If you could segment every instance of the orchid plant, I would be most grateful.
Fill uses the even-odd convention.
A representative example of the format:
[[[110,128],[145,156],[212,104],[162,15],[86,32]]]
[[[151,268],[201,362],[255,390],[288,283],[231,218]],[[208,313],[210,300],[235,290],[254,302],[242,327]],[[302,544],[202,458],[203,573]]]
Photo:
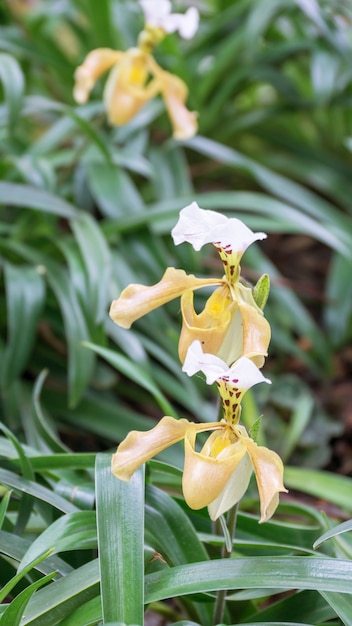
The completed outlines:
[[[214,211],[205,211],[195,202],[181,210],[179,219],[171,233],[176,246],[186,241],[199,251],[206,243],[213,243],[223,263],[224,275],[221,279],[198,278],[175,268],[168,268],[159,283],[150,287],[137,284],[129,285],[112,304],[110,314],[113,320],[122,327],[129,328],[133,322],[150,311],[174,298],[181,296],[181,308],[183,321],[179,346],[179,352],[184,372],[190,376],[202,371],[208,384],[216,383],[222,403],[223,416],[218,422],[198,423],[166,416],[152,429],[146,432],[131,431],[112,457],[112,472],[117,478],[128,481],[138,467],[169,446],[184,439],[185,455],[182,488],[186,503],[194,510],[207,507],[211,519],[215,520],[238,503],[247,489],[252,471],[255,473],[261,504],[261,522],[267,521],[277,509],[280,492],[284,492],[282,461],[276,453],[263,446],[258,446],[240,423],[242,397],[251,387],[261,382],[271,383],[258,369],[263,365],[270,339],[270,327],[256,300],[255,291],[241,279],[240,260],[250,244],[266,237],[265,233],[252,231],[237,218],[229,218]],[[193,290],[208,285],[217,285],[200,314],[196,313],[193,306]],[[212,431],[199,453],[196,449],[197,434]],[[261,298],[262,303],[267,298],[265,293]]]
[[[109,122],[113,125],[123,125],[133,119],[146,103],[158,95],[162,95],[173,129],[173,136],[177,139],[188,139],[197,133],[197,115],[187,109],[185,104],[188,94],[188,86],[178,77],[162,69],[152,56],[153,49],[168,34],[178,31],[182,38],[191,39],[197,31],[199,18],[198,11],[192,7],[187,10],[185,14],[171,13],[171,3],[167,0],[140,0],[140,5],[144,13],[145,25],[139,36],[137,46],[124,51],[115,50],[108,48],[99,48],[90,52],[75,73],[74,99],[80,104],[84,104],[88,99],[91,91],[97,81],[105,72],[109,70],[109,76],[104,89],[103,98]]]

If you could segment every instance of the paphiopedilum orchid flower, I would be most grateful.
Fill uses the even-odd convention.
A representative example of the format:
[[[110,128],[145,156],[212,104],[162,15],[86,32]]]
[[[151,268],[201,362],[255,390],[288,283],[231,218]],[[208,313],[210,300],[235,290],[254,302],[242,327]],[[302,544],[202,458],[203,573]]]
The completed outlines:
[[[196,202],[182,209],[178,222],[172,231],[175,245],[188,241],[197,251],[207,243],[212,243],[218,251],[222,261],[225,275],[220,278],[198,278],[193,275],[187,275],[182,269],[168,268],[160,281],[151,287],[135,284],[129,285],[111,305],[110,316],[117,324],[128,329],[134,321],[163,304],[177,297],[181,297],[182,325],[179,346],[180,361],[184,361],[189,345],[196,339],[201,341],[204,351],[218,355],[229,365],[242,356],[248,356],[259,368],[263,365],[270,339],[270,326],[253,298],[252,289],[244,285],[239,279],[241,258],[248,246],[255,241],[267,237],[263,232],[254,233],[236,218],[229,218],[217,212],[201,209]],[[195,312],[193,304],[193,290],[210,285],[218,286],[207,301],[204,309],[199,315]]]
[[[197,19],[193,9],[189,9],[185,15],[171,14],[171,5],[167,2],[160,2],[145,0],[142,4],[147,21],[146,28],[140,35],[138,45],[124,52],[107,48],[99,48],[90,52],[75,73],[74,99],[80,104],[84,104],[88,99],[91,91],[98,79],[109,70],[109,74],[103,93],[103,98],[109,122],[113,125],[123,125],[131,121],[148,101],[161,94],[173,128],[173,136],[177,139],[188,139],[197,133],[196,113],[189,111],[185,104],[188,94],[187,86],[180,78],[162,69],[156,62],[151,53],[155,45],[169,32],[179,30],[181,35],[190,38],[195,32]]]
[[[178,31],[181,37],[185,39],[191,39],[195,34],[198,28],[199,20],[199,14],[197,8],[191,7],[184,14],[172,13],[172,6],[170,0],[140,0],[140,4],[144,12],[146,28],[150,27],[159,28],[166,33],[170,33]]]
[[[248,389],[260,382],[269,382],[249,358],[242,357],[230,368],[218,358],[202,352],[199,342],[195,342],[189,349],[184,366],[185,371],[190,375],[196,371],[203,371],[209,383],[216,381],[222,398],[224,409],[224,419],[219,422],[197,424],[184,419],[178,420],[166,415],[152,430],[145,432],[132,431],[119,446],[112,459],[112,472],[116,477],[128,481],[139,466],[166,448],[184,439],[185,447],[185,457],[182,487],[186,503],[193,509],[197,510],[207,506],[211,519],[215,520],[240,500],[248,487],[252,469],[254,469],[260,497],[261,509],[261,522],[267,521],[273,514],[278,504],[279,493],[285,490],[283,483],[283,468],[281,460],[277,454],[264,447],[258,445],[248,436],[245,427],[238,425],[241,398]],[[199,453],[195,448],[197,434],[208,431],[212,431]]]
[[[124,52],[117,51],[107,48],[99,48],[90,52],[82,64],[76,69],[75,76],[74,98],[80,104],[84,104],[87,100],[92,89],[99,77],[109,69],[110,73],[104,89],[103,98],[109,122],[113,125],[124,125],[134,118],[146,103],[159,94],[162,95],[173,129],[173,136],[177,139],[186,139],[192,137],[197,131],[196,114],[188,110],[185,104],[188,94],[187,86],[180,78],[162,69],[156,62],[151,55],[138,48],[132,48]]]

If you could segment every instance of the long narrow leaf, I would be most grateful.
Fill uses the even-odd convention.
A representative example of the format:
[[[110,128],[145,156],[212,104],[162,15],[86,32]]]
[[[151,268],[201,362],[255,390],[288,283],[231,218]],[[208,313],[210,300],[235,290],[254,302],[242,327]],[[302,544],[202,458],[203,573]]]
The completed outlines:
[[[28,185],[3,182],[0,182],[0,201],[2,205],[17,206],[23,208],[30,208],[43,211],[46,213],[56,214],[62,217],[69,218],[74,218],[79,214],[75,207],[59,197],[55,195]]]
[[[24,556],[17,571],[26,568],[28,564],[50,550],[51,554],[77,549],[96,548],[97,541],[96,536],[96,526],[95,513],[92,511],[80,511],[61,516],[42,532],[32,544]]]
[[[352,531],[352,519],[342,523],[338,525],[326,532],[317,539],[313,545],[314,550],[321,545],[321,544],[329,539],[339,535],[346,532]]]
[[[140,468],[133,476],[129,483],[118,480],[111,473],[111,456],[101,454],[97,456],[96,473],[97,521],[102,602],[104,622],[121,621],[127,624],[138,624],[143,626],[144,617],[144,468]]]
[[[289,467],[285,467],[285,484],[290,488],[297,489],[303,492],[332,502],[348,511],[352,511],[352,503],[351,496],[352,482],[351,478],[324,471],[320,471],[307,468]]]
[[[345,626],[352,626],[352,601],[351,594],[347,595],[339,593],[324,592],[320,591],[322,596],[328,603],[333,609],[340,618]]]
[[[94,560],[78,568],[71,573],[48,586],[40,590],[31,598],[20,626],[53,626],[60,622],[63,618],[72,613],[75,609],[91,599],[97,596],[99,592],[99,570],[98,561]]]
[[[12,265],[6,262],[4,275],[5,275],[7,311],[8,339],[2,366],[2,383],[5,387],[11,384],[20,374],[26,365],[35,340],[37,324],[44,304],[45,292],[45,285],[42,277],[35,268]]]
[[[15,58],[5,53],[0,53],[0,80],[2,83],[6,101],[8,116],[8,125],[11,132],[13,132],[18,118],[23,105],[24,85],[24,77],[20,66]]]
[[[23,478],[14,473],[4,469],[0,469],[0,482],[14,489],[27,494],[27,493],[38,499],[49,503],[56,508],[66,513],[77,511],[77,507],[49,489],[35,482]]]
[[[55,572],[54,572],[47,575],[25,588],[9,605],[0,618],[0,626],[21,626],[24,611],[31,597],[35,591],[50,581],[55,576]]]
[[[181,595],[225,589],[256,588],[262,588],[264,583],[267,588],[296,589],[314,589],[320,591],[330,591],[342,593],[350,593],[352,582],[352,562],[338,559],[331,559],[300,557],[280,557],[276,558],[258,557],[243,559],[223,559],[165,569],[146,576],[146,601],[150,602]]]
[[[85,342],[83,345],[96,353],[102,357],[119,371],[132,380],[136,382],[151,393],[162,409],[167,415],[175,416],[175,411],[158,387],[148,372],[140,365],[134,363],[124,356],[112,350],[95,345],[94,344]]]

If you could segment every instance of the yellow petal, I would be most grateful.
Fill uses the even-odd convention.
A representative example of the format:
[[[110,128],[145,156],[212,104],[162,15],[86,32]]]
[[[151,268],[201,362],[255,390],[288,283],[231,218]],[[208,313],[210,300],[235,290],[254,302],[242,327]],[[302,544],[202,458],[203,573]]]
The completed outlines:
[[[185,438],[185,462],[182,486],[186,503],[193,509],[197,510],[209,505],[213,501],[221,494],[228,480],[246,452],[246,446],[240,441],[233,443],[228,442],[223,446],[220,445],[219,452],[216,457],[204,454],[204,451],[209,453],[217,444],[216,438],[222,438],[224,434],[217,432],[213,433],[209,438],[201,453],[196,452],[194,448],[195,444],[196,432],[193,428],[187,430]],[[218,428],[223,430],[227,426],[222,422],[218,422]]]
[[[100,76],[123,58],[124,54],[125,53],[107,48],[98,48],[89,53],[82,64],[75,70],[75,84],[73,94],[75,100],[80,104],[86,103],[91,90]]]
[[[122,480],[129,481],[132,475],[141,465],[166,448],[174,444],[183,439],[188,429],[192,429],[195,432],[201,432],[214,429],[219,427],[219,422],[195,424],[185,419],[176,420],[175,418],[168,416],[164,416],[156,426],[150,430],[145,432],[135,431],[131,431],[124,440],[118,447],[116,452],[112,458],[111,470],[116,477]]]
[[[187,96],[187,90],[182,88],[186,86],[180,78],[173,76],[173,80],[166,83],[162,89],[162,92],[167,110],[173,129],[173,135],[175,139],[189,139],[197,134],[198,127],[197,118],[197,113],[188,110],[185,104]]]
[[[172,268],[168,268],[159,282],[152,286],[145,286],[138,284],[132,284],[122,291],[121,295],[117,300],[113,301],[110,310],[110,316],[116,324],[124,328],[129,328],[133,322],[149,312],[170,301],[182,295],[183,292],[190,289],[196,289],[208,285],[218,284],[220,281],[216,279],[201,279],[197,278],[193,275],[187,275],[184,270]]]
[[[175,139],[187,139],[192,137],[196,134],[198,129],[197,118],[197,114],[188,110],[185,104],[188,94],[188,90],[186,84],[178,77],[170,73],[165,71],[150,57],[149,62],[150,67],[153,74],[158,80],[160,84],[160,89],[163,96],[166,108],[173,127],[173,135]]]
[[[104,100],[108,117],[110,123],[116,125],[123,125],[130,121],[151,98],[155,97],[160,90],[158,83],[154,80],[147,84],[149,76],[149,72],[147,62],[147,55],[137,48],[132,48],[127,51],[120,63],[115,66],[110,74],[104,90]]]
[[[195,312],[193,304],[193,292],[189,290],[183,293],[181,299],[181,307],[183,323],[178,347],[180,362],[184,362],[189,347],[195,340],[199,340],[205,353],[217,354],[229,326],[233,314],[233,310],[237,305],[228,296],[228,289],[226,284],[214,291],[208,300],[203,311],[199,315]]]
[[[241,313],[243,326],[243,345],[242,347],[243,355],[252,360],[258,367],[262,367],[264,363],[271,336],[271,332],[270,325],[264,316],[259,311],[249,304],[241,304],[239,307]]]
[[[260,523],[267,521],[274,513],[278,505],[280,492],[287,492],[283,483],[283,464],[279,456],[274,452],[265,447],[259,446],[251,439],[244,437],[243,441],[246,447],[252,463],[256,477],[257,484],[260,498],[260,504],[261,516]]]
[[[137,469],[141,465],[164,449],[183,439],[186,431],[190,424],[186,419],[177,420],[165,415],[155,427],[148,431],[142,432],[132,430],[118,447],[116,453],[113,455],[111,468],[114,475],[120,479],[128,481]]]
[[[188,91],[182,80],[172,75],[172,81],[169,77],[162,85],[162,92],[166,107],[173,129],[173,136],[175,139],[182,140],[188,139],[196,135],[198,129],[197,116],[196,112],[189,111],[185,105]]]
[[[233,363],[242,356],[244,356],[252,360],[257,367],[262,367],[264,363],[271,336],[270,325],[258,307],[245,303],[240,303],[235,310],[222,342],[216,354],[229,365]]]
[[[232,473],[223,490],[218,497],[209,504],[208,509],[210,518],[214,521],[221,515],[234,506],[242,498],[248,487],[252,471],[252,466],[249,455],[246,453],[242,458],[235,469]]]

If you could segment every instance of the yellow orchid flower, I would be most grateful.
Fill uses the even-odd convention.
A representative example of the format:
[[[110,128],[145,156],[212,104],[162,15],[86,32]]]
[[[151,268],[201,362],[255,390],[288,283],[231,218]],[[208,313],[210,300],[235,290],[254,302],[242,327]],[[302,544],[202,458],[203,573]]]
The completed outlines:
[[[195,135],[197,131],[196,113],[189,111],[185,105],[188,94],[187,86],[180,78],[162,69],[156,62],[151,53],[154,46],[169,32],[179,31],[182,37],[189,38],[193,36],[198,25],[198,12],[191,8],[183,15],[170,13],[172,5],[166,0],[160,2],[141,0],[141,4],[145,13],[146,25],[145,30],[140,34],[138,47],[131,48],[124,52],[106,48],[99,48],[90,52],[82,64],[75,71],[74,99],[80,104],[85,104],[93,87],[102,74],[110,70],[109,76],[104,89],[103,98],[109,122],[113,125],[123,125],[131,121],[148,101],[161,94],[173,127],[173,136],[177,139],[186,139]]]
[[[279,492],[286,491],[283,484],[283,468],[281,460],[277,454],[264,447],[258,446],[248,435],[244,427],[237,424],[240,414],[240,402],[243,395],[251,386],[260,382],[268,382],[250,359],[242,357],[229,369],[223,361],[213,355],[203,353],[200,343],[196,341],[189,349],[183,369],[190,375],[200,370],[205,372],[208,384],[216,381],[222,398],[224,409],[224,419],[219,422],[196,424],[184,419],[178,420],[166,415],[152,430],[145,432],[132,431],[119,446],[112,459],[112,472],[116,477],[128,481],[139,466],[166,448],[184,439],[185,445],[185,458],[182,487],[186,503],[195,510],[208,506],[210,517],[214,520],[240,500],[247,488],[252,470],[255,472],[261,503],[261,522],[267,521],[273,514],[278,504]],[[195,449],[197,433],[213,430],[199,453]]]
[[[137,284],[129,285],[111,305],[110,315],[114,322],[125,328],[129,328],[134,321],[163,304],[181,295],[181,309],[183,322],[179,345],[180,361],[184,361],[189,345],[196,339],[200,340],[205,351],[219,356],[229,365],[243,355],[251,359],[259,368],[263,365],[270,339],[270,326],[259,307],[255,303],[251,289],[240,282],[240,262],[243,254],[249,245],[255,241],[267,237],[264,233],[252,231],[236,218],[228,218],[214,211],[200,209],[196,201],[181,210],[178,222],[172,231],[175,246],[187,241],[197,250],[207,243],[212,243],[218,251],[223,263],[225,276],[221,278],[201,279],[174,268],[168,268],[160,281],[151,287]],[[210,285],[220,285],[209,298],[203,311],[199,314],[195,312],[193,304],[193,290]]]

